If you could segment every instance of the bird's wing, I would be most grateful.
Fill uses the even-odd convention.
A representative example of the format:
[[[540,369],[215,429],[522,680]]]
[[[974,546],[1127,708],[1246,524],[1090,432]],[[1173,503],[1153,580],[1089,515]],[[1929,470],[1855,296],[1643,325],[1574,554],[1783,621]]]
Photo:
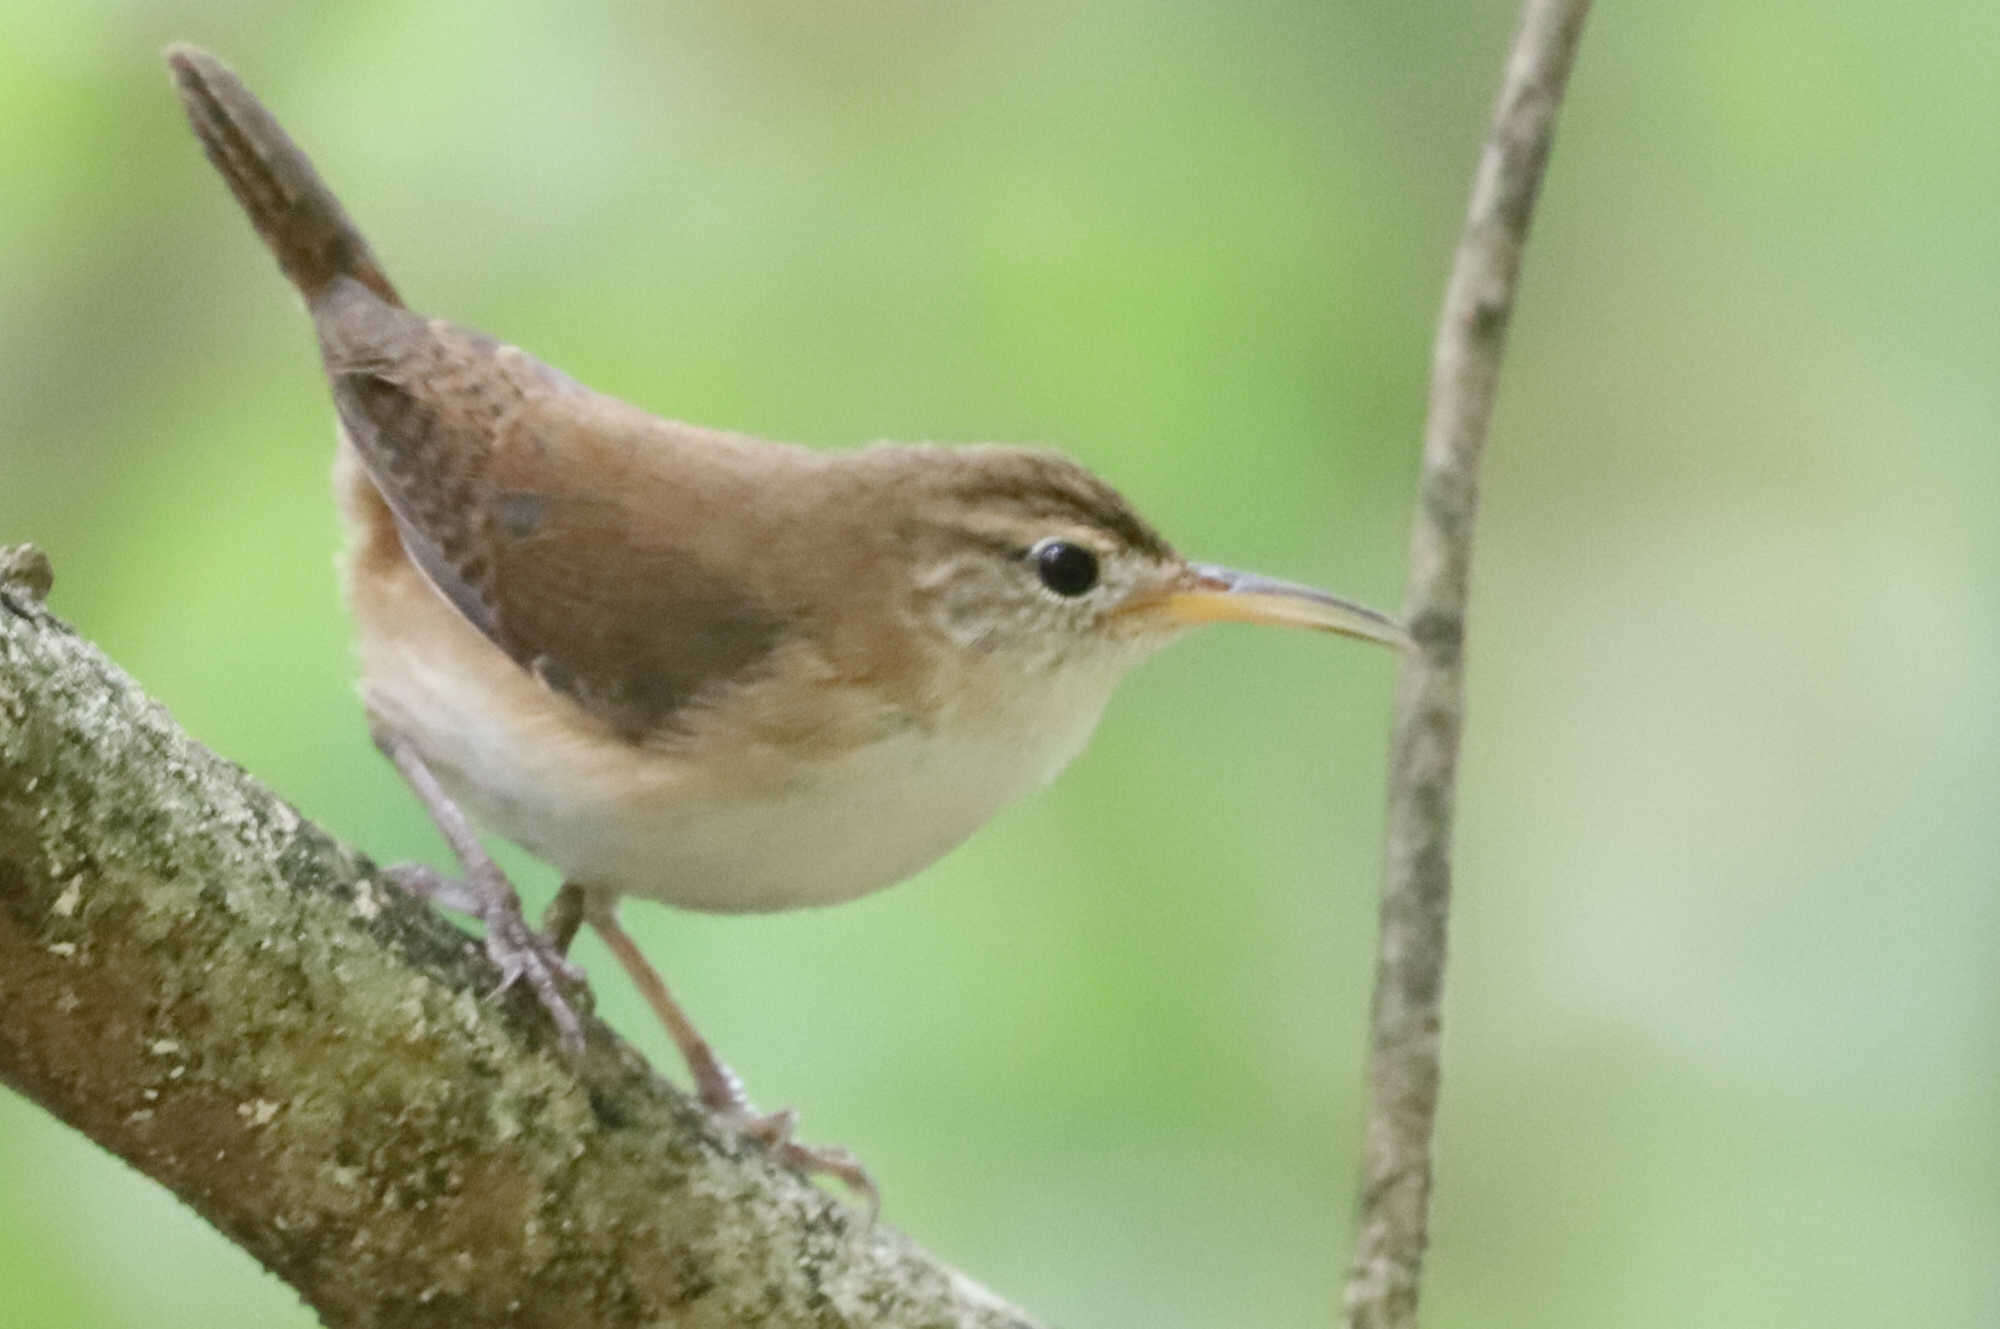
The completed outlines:
[[[783,615],[695,553],[694,523],[732,519],[663,466],[664,424],[598,396],[514,348],[362,297],[316,310],[336,407],[346,435],[394,514],[407,553],[449,602],[516,662],[635,742],[670,729],[703,694],[746,678],[766,659],[781,635]]]

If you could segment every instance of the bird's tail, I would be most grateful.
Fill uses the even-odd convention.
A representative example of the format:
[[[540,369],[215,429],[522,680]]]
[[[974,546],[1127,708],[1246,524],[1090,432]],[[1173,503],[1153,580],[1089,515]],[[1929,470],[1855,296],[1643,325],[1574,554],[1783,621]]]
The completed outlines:
[[[288,277],[311,304],[338,277],[353,278],[393,305],[402,303],[362,236],[309,161],[262,104],[221,60],[195,46],[175,43],[165,53],[182,102],[197,137]]]

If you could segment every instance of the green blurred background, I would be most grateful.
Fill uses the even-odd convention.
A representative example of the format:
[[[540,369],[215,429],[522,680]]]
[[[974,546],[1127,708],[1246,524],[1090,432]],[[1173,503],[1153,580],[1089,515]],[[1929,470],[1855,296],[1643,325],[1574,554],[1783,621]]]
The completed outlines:
[[[880,437],[1054,441],[1111,477],[1189,551],[1396,603],[1434,313],[1514,4],[873,3],[301,5],[11,1],[0,25],[0,539],[41,541],[58,571],[55,603],[208,741],[376,856],[442,858],[436,838],[364,737],[331,573],[330,416],[304,318],[181,124],[157,49],[185,37],[224,53],[310,147],[416,305],[513,339],[592,384],[677,417],[834,446]],[[1479,559],[1429,1321],[1432,1325],[2000,1325],[2000,322],[1994,292],[2000,200],[2000,12],[1987,0],[1904,6],[1603,4],[1588,31],[1532,248],[1490,459]],[[635,905],[628,921],[765,1103],[799,1105],[810,1137],[850,1145],[876,1170],[892,1222],[1052,1320],[1081,1327],[1324,1324],[1350,1227],[1392,662],[1385,653],[1304,636],[1219,629],[1147,666],[1068,777],[910,885],[828,913],[711,920]],[[295,1298],[164,1194],[15,1098],[0,1098],[0,1326],[306,1325]],[[669,1066],[668,1048],[601,951],[585,948],[608,1016]],[[554,884],[511,857],[536,902]]]

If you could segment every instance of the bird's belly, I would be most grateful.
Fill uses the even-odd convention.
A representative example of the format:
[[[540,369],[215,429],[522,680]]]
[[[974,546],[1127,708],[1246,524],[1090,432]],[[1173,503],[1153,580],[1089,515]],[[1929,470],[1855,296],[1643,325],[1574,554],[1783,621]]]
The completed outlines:
[[[483,738],[476,752],[464,750],[471,733],[460,729],[419,737],[448,791],[484,826],[519,843],[575,880],[694,910],[725,912],[769,911],[842,902],[905,879],[955,847],[1008,802],[1051,778],[1069,754],[1037,753],[1035,743],[1004,746],[913,733],[896,735],[801,769],[784,787],[759,796],[712,797],[689,793],[688,782],[650,781],[620,788],[554,768],[562,753]]]
[[[615,882],[621,891],[692,909],[722,912],[764,911],[837,903],[901,881],[957,846],[1006,803],[1040,781],[1032,771],[994,769],[988,753],[973,753],[934,737],[911,735],[888,738],[800,772],[786,787],[762,798],[636,800],[621,808],[550,808],[541,825],[515,830],[541,854],[581,880]]]

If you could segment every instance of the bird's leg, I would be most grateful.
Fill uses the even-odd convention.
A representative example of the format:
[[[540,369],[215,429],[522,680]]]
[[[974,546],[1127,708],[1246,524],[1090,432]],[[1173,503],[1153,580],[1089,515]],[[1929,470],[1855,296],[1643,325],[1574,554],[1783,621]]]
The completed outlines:
[[[692,1023],[659,974],[617,922],[615,897],[592,892],[584,895],[584,916],[605,942],[666,1029],[687,1064],[700,1101],[712,1111],[738,1118],[752,1111],[740,1078],[722,1061]]]
[[[834,1176],[868,1200],[871,1216],[879,1207],[879,1193],[865,1169],[849,1151],[837,1147],[813,1147],[792,1139],[797,1114],[791,1109],[761,1115],[749,1099],[742,1081],[700,1034],[656,970],[616,920],[616,895],[566,883],[550,913],[555,915],[565,896],[574,889],[581,906],[581,916],[601,937],[660,1020],[687,1063],[700,1102],[743,1133],[766,1144],[784,1164],[802,1173]]]
[[[583,982],[583,972],[567,961],[559,948],[528,924],[513,886],[487,853],[461,809],[452,801],[409,741],[372,715],[369,726],[377,748],[388,758],[423,805],[459,861],[464,878],[451,879],[422,864],[402,864],[383,873],[388,881],[434,904],[473,915],[483,923],[485,948],[503,976],[497,992],[524,978],[556,1026],[564,1049],[579,1052],[584,1042],[580,1017],[557,981]]]
[[[551,901],[543,916],[540,930],[559,955],[566,956],[584,920],[585,912],[585,894],[583,888],[574,883],[565,881]]]

